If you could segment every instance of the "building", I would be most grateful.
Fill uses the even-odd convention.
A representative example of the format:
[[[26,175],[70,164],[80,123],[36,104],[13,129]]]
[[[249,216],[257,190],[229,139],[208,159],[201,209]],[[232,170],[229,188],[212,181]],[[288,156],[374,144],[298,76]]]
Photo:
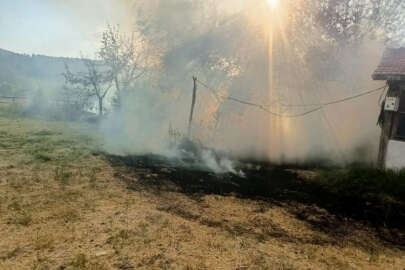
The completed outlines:
[[[382,129],[381,134],[378,159],[378,165],[380,168],[395,169],[405,168],[405,48],[397,48],[399,49],[389,48],[384,53],[381,62],[371,77],[375,80],[380,80],[387,81],[388,89],[385,100],[382,104],[381,113],[379,123]]]

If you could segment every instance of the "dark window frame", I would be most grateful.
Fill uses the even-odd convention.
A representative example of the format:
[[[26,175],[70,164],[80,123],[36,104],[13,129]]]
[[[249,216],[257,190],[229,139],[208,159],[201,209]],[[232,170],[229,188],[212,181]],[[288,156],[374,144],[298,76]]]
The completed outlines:
[[[395,120],[397,122],[393,138],[397,140],[405,141],[405,114],[403,113],[396,113],[398,114]],[[402,131],[401,133],[399,132]]]
[[[398,112],[395,112],[393,121],[394,121],[393,125],[394,125],[393,135],[392,137],[394,140],[405,141],[405,89],[404,85],[401,85],[399,91],[400,91],[399,98],[399,107]],[[402,130],[401,134],[398,133]]]

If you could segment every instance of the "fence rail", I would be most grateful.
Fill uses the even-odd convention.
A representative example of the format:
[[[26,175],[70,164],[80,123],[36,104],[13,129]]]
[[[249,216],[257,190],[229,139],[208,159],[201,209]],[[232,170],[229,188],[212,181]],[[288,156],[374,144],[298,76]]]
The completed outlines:
[[[28,98],[29,97],[19,96],[0,96],[0,104],[13,104],[25,102]]]
[[[29,97],[19,96],[0,96],[0,99],[14,99],[12,100],[19,99],[26,99]]]

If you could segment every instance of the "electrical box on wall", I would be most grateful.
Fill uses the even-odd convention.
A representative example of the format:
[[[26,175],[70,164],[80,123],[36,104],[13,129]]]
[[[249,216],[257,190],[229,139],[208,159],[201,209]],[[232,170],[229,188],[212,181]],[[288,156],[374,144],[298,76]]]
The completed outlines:
[[[395,112],[398,111],[399,105],[399,98],[397,97],[387,97],[385,101],[385,111],[391,111]]]

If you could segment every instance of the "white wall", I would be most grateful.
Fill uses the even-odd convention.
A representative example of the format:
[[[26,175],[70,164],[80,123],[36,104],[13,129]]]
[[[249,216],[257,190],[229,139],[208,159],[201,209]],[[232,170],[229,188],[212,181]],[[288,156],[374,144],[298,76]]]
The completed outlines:
[[[386,168],[389,169],[398,169],[405,168],[405,142],[392,140],[389,140],[387,151],[386,162]]]

